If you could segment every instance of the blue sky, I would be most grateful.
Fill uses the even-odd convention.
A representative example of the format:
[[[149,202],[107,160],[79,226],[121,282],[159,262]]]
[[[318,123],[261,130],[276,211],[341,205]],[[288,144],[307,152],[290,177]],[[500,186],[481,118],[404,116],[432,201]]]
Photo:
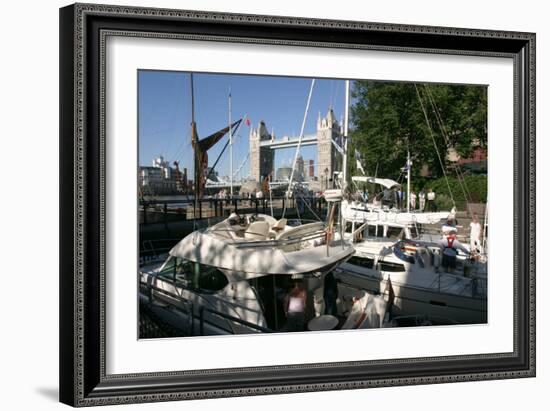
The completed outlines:
[[[248,136],[251,127],[256,127],[261,120],[265,121],[269,131],[273,129],[277,139],[285,135],[299,135],[309,90],[311,78],[304,78],[194,73],[195,115],[199,138],[203,138],[228,125],[228,95],[231,88],[233,121],[246,115],[252,123],[250,127],[244,124],[237,131],[233,146],[234,170],[236,170],[246,157],[249,149]],[[139,71],[138,79],[139,97],[139,165],[151,165],[154,156],[163,155],[170,163],[178,159],[181,168],[193,169],[193,152],[191,144],[191,109],[190,74],[185,72]],[[318,114],[324,116],[332,103],[337,119],[343,116],[344,96],[344,80],[319,79],[315,84],[304,134],[315,134]],[[292,162],[296,148],[276,150],[275,159],[276,168]],[[216,168],[220,175],[229,175],[229,150],[225,151]],[[213,164],[229,137],[227,135],[209,151],[209,164]],[[317,161],[316,146],[303,147],[301,153],[306,163],[310,159]],[[249,175],[249,164],[247,161],[238,177]]]

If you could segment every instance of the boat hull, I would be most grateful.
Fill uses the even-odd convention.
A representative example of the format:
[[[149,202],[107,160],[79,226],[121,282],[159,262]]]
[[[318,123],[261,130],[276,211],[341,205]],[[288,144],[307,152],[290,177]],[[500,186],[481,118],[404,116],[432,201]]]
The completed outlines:
[[[395,297],[392,313],[395,316],[424,315],[432,317],[448,318],[461,324],[480,324],[487,323],[487,298],[458,295],[407,285],[391,279],[391,283]],[[343,264],[335,273],[336,278],[343,283],[372,293],[388,293],[388,280],[380,275],[376,276],[371,273],[367,273],[360,269],[356,269],[352,264]]]

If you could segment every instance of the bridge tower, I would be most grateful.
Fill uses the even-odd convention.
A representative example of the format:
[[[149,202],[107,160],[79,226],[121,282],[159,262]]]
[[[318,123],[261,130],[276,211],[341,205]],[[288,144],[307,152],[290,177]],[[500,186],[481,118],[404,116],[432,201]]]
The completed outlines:
[[[341,126],[336,119],[331,107],[327,114],[323,119],[319,113],[317,125],[317,150],[318,152],[317,171],[319,179],[323,184],[323,188],[332,187],[332,182],[327,183],[325,179],[334,179],[333,175],[334,171],[341,171],[341,167],[342,159],[332,142],[333,139],[340,147],[342,142],[342,130]]]
[[[260,182],[272,172],[274,164],[274,151],[269,147],[260,147],[260,141],[269,141],[273,139],[266,127],[265,123],[261,121],[257,129],[252,128],[249,135],[250,159],[250,176],[256,181]]]
[[[317,172],[319,179],[322,183],[323,189],[332,187],[332,184],[326,180],[334,178],[333,172],[342,170],[342,156],[338,153],[333,141],[341,148],[343,131],[341,124],[337,120],[331,107],[325,117],[322,119],[320,113],[317,123],[317,130],[316,135],[310,136],[304,136],[302,145],[317,145]],[[291,147],[296,147],[299,137],[290,137],[286,136],[279,140],[274,140],[274,136],[269,133],[263,120],[256,129],[251,129],[249,136],[250,158],[250,176],[256,181],[260,182],[273,171],[275,150],[280,148]],[[303,159],[300,164],[301,172],[303,172]]]

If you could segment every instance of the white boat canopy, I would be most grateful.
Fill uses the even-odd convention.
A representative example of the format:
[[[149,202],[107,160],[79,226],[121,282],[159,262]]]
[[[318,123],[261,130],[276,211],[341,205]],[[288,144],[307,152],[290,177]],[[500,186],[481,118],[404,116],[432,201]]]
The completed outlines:
[[[384,186],[386,188],[391,189],[395,187],[400,187],[401,185],[395,181],[391,179],[382,178],[378,178],[366,176],[352,176],[352,180],[356,182],[371,183],[372,183]]]

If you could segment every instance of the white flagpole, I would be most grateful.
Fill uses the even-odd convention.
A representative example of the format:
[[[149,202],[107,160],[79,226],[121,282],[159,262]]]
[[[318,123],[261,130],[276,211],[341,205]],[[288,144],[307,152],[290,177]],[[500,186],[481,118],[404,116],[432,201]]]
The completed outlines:
[[[350,81],[346,79],[345,84],[345,100],[344,123],[344,130],[343,152],[343,166],[342,164],[343,172],[343,177],[342,188],[343,194],[347,187],[347,166],[348,142],[349,120],[349,109],[350,87]]]
[[[346,191],[347,187],[347,167],[348,143],[349,121],[349,110],[350,88],[350,81],[345,79],[345,101],[343,137],[343,161],[342,165],[343,171],[342,191],[342,195],[345,196]],[[345,246],[343,241],[345,228],[342,210],[342,206],[340,203],[340,234],[342,241],[342,248],[346,247]],[[343,196],[342,200],[345,198]]]
[[[410,212],[410,189],[411,169],[410,152],[408,149],[407,156],[407,212]]]
[[[233,146],[232,137],[231,116],[231,86],[229,89],[228,107],[229,117],[229,135],[230,157],[230,197],[233,198]]]

